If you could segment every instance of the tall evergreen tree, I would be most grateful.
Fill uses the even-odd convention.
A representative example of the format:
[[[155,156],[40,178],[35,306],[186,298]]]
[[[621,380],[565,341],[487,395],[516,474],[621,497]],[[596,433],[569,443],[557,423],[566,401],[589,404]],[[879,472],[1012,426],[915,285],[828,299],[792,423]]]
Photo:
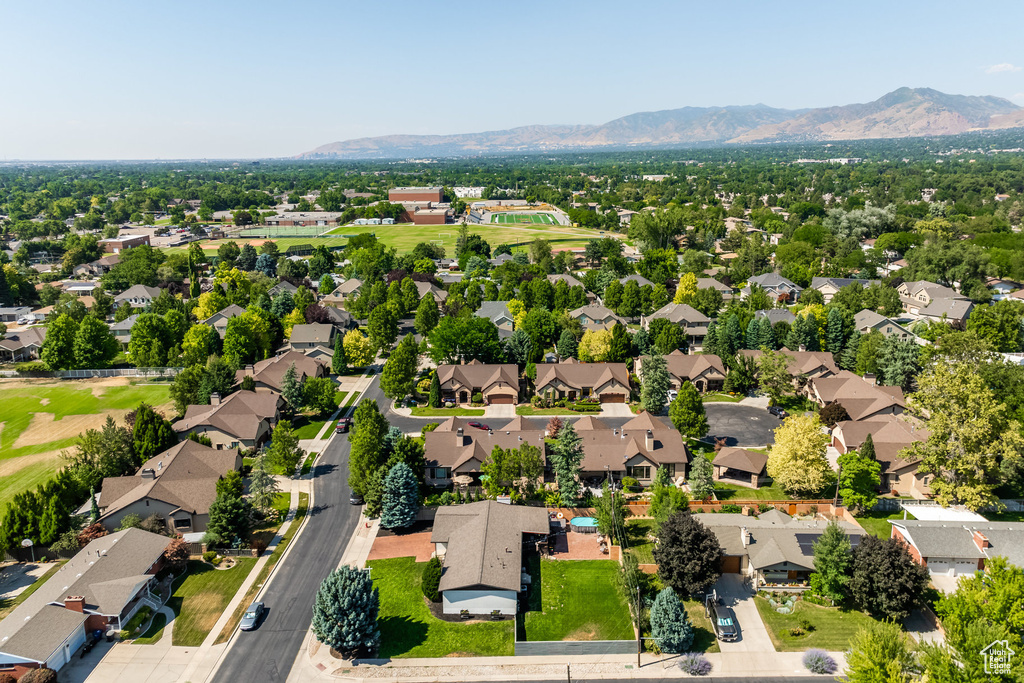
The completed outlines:
[[[578,501],[580,488],[579,475],[584,454],[581,439],[570,421],[560,431],[552,455],[552,462],[559,491],[560,502],[563,506],[570,507],[576,505]]]
[[[99,510],[95,489],[93,487],[90,491],[90,523],[95,523],[98,519],[100,515],[100,508]]]
[[[664,408],[671,382],[664,356],[660,355],[654,355],[646,358],[641,367],[641,406],[643,410],[656,414],[661,412]]]
[[[830,307],[827,315],[825,332],[826,348],[825,350],[834,354],[840,354],[843,349],[845,340],[844,335],[844,318],[842,310],[837,307]]]
[[[747,326],[745,337],[745,344],[744,348],[749,349],[756,349],[760,348],[760,336],[759,319],[755,317],[750,320]]]
[[[833,520],[828,525],[823,533],[813,544],[814,566],[815,572],[811,577],[811,585],[816,592],[837,602],[846,598],[846,586],[849,580],[849,569],[852,562],[852,547],[848,536],[841,526]]]
[[[650,618],[651,634],[658,647],[663,653],[676,654],[687,652],[691,648],[694,637],[694,630],[685,608],[674,591],[671,587],[665,587],[656,597],[650,609]]]
[[[852,372],[856,370],[858,353],[862,336],[862,334],[859,330],[855,330],[847,340],[842,352],[839,357],[838,362],[841,369],[847,370]]]
[[[728,357],[721,342],[719,331],[719,325],[717,320],[713,320],[709,323],[708,328],[704,341],[703,348],[705,353],[719,356],[727,366],[731,365],[732,359]]]
[[[557,351],[560,359],[572,358],[576,358],[578,345],[575,336],[568,330],[563,330],[559,338],[557,345]]]
[[[777,349],[777,345],[774,332],[771,321],[766,317],[757,318],[758,326],[758,349],[765,348],[772,350]]]
[[[745,341],[738,317],[734,313],[728,317],[725,329],[725,334],[723,338],[723,349],[730,358],[736,354],[736,352],[742,349]]]
[[[299,410],[302,404],[302,387],[298,380],[295,364],[293,362],[286,371],[282,380],[282,388],[281,393],[287,404],[290,410],[295,411]]]
[[[711,461],[702,455],[699,455],[695,457],[690,469],[689,484],[692,496],[696,500],[705,500],[709,498],[714,491],[713,468]]]
[[[312,628],[318,640],[333,649],[346,654],[364,653],[372,654],[380,644],[380,632],[378,623],[379,595],[367,571],[344,565],[325,578],[317,592],[313,608]]]
[[[342,375],[348,373],[348,366],[343,342],[340,336],[336,340],[334,350],[332,356],[332,372],[337,375]]]
[[[206,532],[203,540],[210,545],[229,546],[244,539],[249,529],[249,522],[251,514],[250,505],[244,498],[226,492],[218,496],[209,508],[209,519]]]
[[[428,336],[431,331],[436,327],[440,319],[440,313],[436,302],[433,296],[426,296],[421,299],[416,311],[414,327],[417,333],[424,337]]]
[[[429,392],[429,397],[428,402],[431,407],[437,408],[441,407],[442,399],[442,395],[439,378],[435,370],[432,375]]]
[[[398,463],[391,468],[384,480],[384,486],[382,503],[381,526],[389,529],[410,527],[415,521],[420,505],[419,482],[409,466],[404,463]]]
[[[136,460],[140,464],[173,446],[177,443],[177,436],[171,424],[149,406],[141,403],[139,408],[136,412],[132,438],[133,438],[133,448]]]
[[[359,403],[354,413],[354,426],[349,436],[351,445],[349,475],[349,485],[354,492],[364,496],[370,477],[386,462],[387,454],[384,449],[384,440],[389,428],[387,420],[380,414],[376,401],[364,400]]]
[[[620,323],[616,323],[612,330],[612,334],[610,344],[609,351],[607,355],[607,362],[623,363],[630,359],[632,355],[632,341],[625,327]]]

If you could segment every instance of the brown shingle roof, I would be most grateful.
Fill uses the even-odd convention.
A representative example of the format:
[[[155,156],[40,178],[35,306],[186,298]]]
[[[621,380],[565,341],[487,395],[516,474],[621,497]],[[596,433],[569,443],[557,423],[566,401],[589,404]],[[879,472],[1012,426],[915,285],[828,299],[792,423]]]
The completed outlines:
[[[180,434],[189,432],[201,426],[210,426],[242,439],[255,439],[259,434],[261,421],[270,422],[276,420],[281,400],[280,394],[272,391],[258,392],[239,390],[224,398],[218,406],[204,405],[189,405],[182,419],[174,423],[173,428]]]
[[[560,380],[567,385],[574,388],[591,387],[596,388],[609,382],[614,381],[628,389],[629,383],[628,371],[624,363],[589,363],[564,362],[560,363],[545,363],[536,365],[536,385],[538,390],[555,380]]]
[[[671,375],[681,380],[689,381],[707,371],[711,369],[711,374],[725,377],[726,373],[724,365],[719,357],[713,354],[685,354],[681,351],[677,351],[664,356],[668,371]]]
[[[760,452],[741,448],[725,447],[717,453],[713,462],[714,465],[749,473],[759,475],[765,471],[768,455]]]
[[[439,365],[437,369],[438,381],[442,386],[452,380],[466,387],[479,387],[483,391],[496,383],[503,383],[507,384],[518,393],[518,370],[516,364],[485,364],[478,361],[471,361],[470,363],[461,365]]]
[[[251,375],[255,380],[277,391],[281,391],[283,384],[283,377],[293,363],[296,369],[296,378],[301,384],[306,378],[324,376],[325,364],[316,358],[306,355],[299,351],[289,350],[273,358],[266,359],[255,363],[251,371],[247,368],[238,370],[236,374],[236,381],[241,382],[246,375]]]
[[[815,378],[811,380],[814,392],[826,403],[838,402],[845,408],[853,420],[859,420],[873,415],[880,411],[894,406],[905,407],[905,402],[902,390],[898,387],[873,385],[854,373],[844,370],[832,377]]]

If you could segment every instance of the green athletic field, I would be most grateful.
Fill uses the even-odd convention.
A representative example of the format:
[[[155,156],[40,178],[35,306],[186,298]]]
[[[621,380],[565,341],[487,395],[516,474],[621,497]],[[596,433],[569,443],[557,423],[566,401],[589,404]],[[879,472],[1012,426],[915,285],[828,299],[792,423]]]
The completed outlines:
[[[516,225],[514,224],[528,224],[557,225],[558,223],[552,215],[547,213],[496,213],[491,215],[491,223]]]

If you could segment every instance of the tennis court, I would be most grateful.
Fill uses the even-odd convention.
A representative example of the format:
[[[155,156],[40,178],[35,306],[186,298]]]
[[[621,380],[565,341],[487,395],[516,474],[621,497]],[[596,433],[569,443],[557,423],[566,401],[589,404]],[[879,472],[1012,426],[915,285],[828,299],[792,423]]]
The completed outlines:
[[[504,224],[508,225],[523,224],[558,225],[558,223],[552,215],[547,213],[496,213],[491,215],[491,223]]]

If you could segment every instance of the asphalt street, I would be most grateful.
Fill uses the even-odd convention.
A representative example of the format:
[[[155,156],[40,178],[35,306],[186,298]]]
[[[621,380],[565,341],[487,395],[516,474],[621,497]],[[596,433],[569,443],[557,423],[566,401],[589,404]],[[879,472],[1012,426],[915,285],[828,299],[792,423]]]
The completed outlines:
[[[276,570],[263,598],[269,612],[257,630],[241,633],[231,646],[213,680],[220,682],[255,681],[272,683],[285,681],[310,625],[315,594],[324,577],[339,565],[348,542],[358,523],[360,508],[349,504],[347,482],[350,445],[346,436],[335,436],[324,451],[315,468],[314,491],[314,504],[309,513],[310,517],[286,558]]]

